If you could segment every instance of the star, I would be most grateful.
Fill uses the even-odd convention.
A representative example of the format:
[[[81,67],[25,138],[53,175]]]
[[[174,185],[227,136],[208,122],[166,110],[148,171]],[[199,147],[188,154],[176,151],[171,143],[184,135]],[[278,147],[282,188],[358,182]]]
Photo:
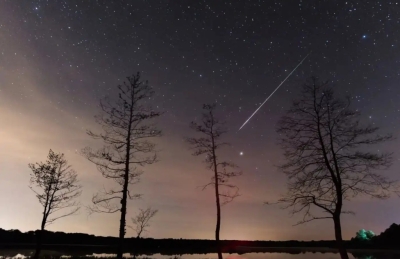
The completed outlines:
[[[244,153],[242,151],[239,153],[241,157],[242,156],[243,156]]]

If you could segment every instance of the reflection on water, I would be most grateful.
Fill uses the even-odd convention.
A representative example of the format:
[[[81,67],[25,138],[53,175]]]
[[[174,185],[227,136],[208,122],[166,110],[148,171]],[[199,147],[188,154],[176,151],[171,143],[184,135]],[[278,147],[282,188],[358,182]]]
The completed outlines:
[[[304,252],[295,254],[271,252],[263,253],[265,252],[260,252],[256,253],[234,254],[222,254],[222,259],[340,259],[339,254],[326,252]],[[144,255],[136,255],[129,253],[123,254],[124,258],[145,259],[219,259],[218,253],[200,254],[167,255],[158,254]],[[73,259],[77,258],[86,259],[100,259],[115,258],[117,254],[94,253],[83,256],[72,256],[66,255],[59,251],[44,250],[42,256],[47,259],[54,259],[69,258]],[[391,254],[387,252],[379,252],[372,254],[362,254],[362,252],[356,252],[350,255],[350,259],[391,259],[400,258],[400,254]],[[33,250],[28,250],[19,251],[13,250],[0,250],[0,259],[25,259],[33,255]]]

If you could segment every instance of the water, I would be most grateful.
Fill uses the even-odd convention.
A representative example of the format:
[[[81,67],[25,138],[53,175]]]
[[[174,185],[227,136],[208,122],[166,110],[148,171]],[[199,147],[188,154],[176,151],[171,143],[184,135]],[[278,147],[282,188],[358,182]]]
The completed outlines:
[[[281,252],[277,253],[271,252],[262,252],[256,253],[250,252],[252,253],[236,254],[223,254],[223,259],[340,259],[340,254],[328,252],[303,252],[294,254]],[[135,256],[129,253],[124,254],[124,258],[147,259],[218,259],[218,253],[200,254],[167,255],[157,254],[141,255]],[[400,258],[400,252],[394,252],[390,253],[385,251],[369,253],[366,251],[356,251],[349,254],[351,259],[391,259]],[[32,255],[33,250],[0,250],[0,259],[25,259]],[[67,259],[71,257],[59,251],[53,250],[44,250],[42,254],[43,258],[62,258]],[[102,254],[92,253],[84,256],[72,256],[71,258],[93,259],[98,259],[111,258],[115,257],[115,254]]]

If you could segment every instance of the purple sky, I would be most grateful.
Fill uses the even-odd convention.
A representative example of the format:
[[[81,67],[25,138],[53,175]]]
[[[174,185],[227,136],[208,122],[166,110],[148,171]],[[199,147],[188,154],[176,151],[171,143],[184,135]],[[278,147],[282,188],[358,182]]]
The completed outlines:
[[[243,169],[243,175],[235,180],[243,195],[223,209],[221,239],[273,240],[298,239],[306,240],[333,239],[333,221],[320,221],[293,228],[299,217],[293,217],[277,206],[265,206],[263,202],[276,200],[285,190],[285,177],[274,167],[282,158],[280,149],[276,144],[275,123],[289,106],[305,79],[312,75],[331,81],[339,95],[351,95],[355,109],[361,109],[365,121],[381,126],[383,131],[399,135],[400,93],[399,8],[395,4],[358,1],[282,1],[260,3],[256,1],[240,1],[224,4],[214,1],[199,1],[189,4],[185,1],[139,0],[132,6],[129,1],[109,1],[103,5],[90,1],[9,1],[0,2],[0,205],[0,228],[26,231],[36,229],[40,226],[42,208],[29,188],[29,163],[44,161],[50,148],[64,154],[78,174],[83,186],[82,205],[89,205],[93,193],[110,183],[102,178],[94,166],[76,153],[84,146],[99,146],[85,134],[86,129],[97,129],[93,116],[98,114],[98,98],[113,94],[114,87],[131,74],[141,70],[157,93],[151,105],[166,112],[158,122],[165,135],[157,142],[161,150],[159,163],[145,168],[141,183],[132,187],[133,191],[144,195],[142,200],[129,201],[128,219],[141,208],[151,206],[160,210],[146,235],[155,238],[213,238],[216,218],[214,199],[212,189],[204,191],[196,187],[206,184],[211,176],[199,157],[192,157],[183,137],[193,136],[188,123],[200,115],[202,103],[217,102],[220,116],[227,121],[230,132],[225,139],[234,145],[223,151],[221,155],[236,162]],[[358,214],[343,217],[344,238],[352,238],[361,227],[379,233],[394,222],[399,223],[400,209],[399,200],[376,201],[360,197],[346,206]],[[117,236],[119,215],[88,215],[83,208],[79,215],[63,219],[49,226],[49,230]],[[310,50],[312,54],[241,131],[236,131],[243,123]],[[394,165],[385,174],[399,180],[400,163],[396,152]],[[398,151],[399,139],[376,149]],[[134,234],[128,229],[128,237]]]

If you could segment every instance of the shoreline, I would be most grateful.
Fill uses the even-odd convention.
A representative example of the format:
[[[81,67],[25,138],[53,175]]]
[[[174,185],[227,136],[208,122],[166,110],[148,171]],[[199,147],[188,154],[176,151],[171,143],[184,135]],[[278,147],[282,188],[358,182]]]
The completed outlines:
[[[338,250],[336,248],[324,247],[252,247],[240,246],[235,249],[245,252],[272,252],[270,253],[277,252],[291,252],[289,251],[296,252],[300,251],[303,252],[321,252],[334,253],[338,253]],[[400,250],[390,249],[378,249],[358,248],[351,248],[347,249],[348,254],[349,253],[365,252],[370,253],[386,253],[384,252],[395,254],[400,254]]]

